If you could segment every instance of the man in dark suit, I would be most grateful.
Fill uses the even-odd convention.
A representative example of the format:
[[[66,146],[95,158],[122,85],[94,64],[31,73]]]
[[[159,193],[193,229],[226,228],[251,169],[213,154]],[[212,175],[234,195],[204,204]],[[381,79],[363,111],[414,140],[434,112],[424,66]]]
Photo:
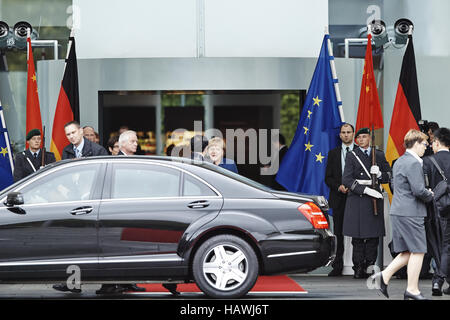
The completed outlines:
[[[286,141],[285,137],[281,134],[272,134],[272,150],[273,154],[271,158],[272,159],[270,163],[266,165],[262,169],[262,175],[263,183],[272,188],[276,190],[285,191],[287,190],[276,181],[276,175],[285,155],[289,149],[286,145]]]
[[[450,280],[448,273],[450,242],[450,215],[447,213],[437,212],[436,206],[428,206],[427,227],[427,239],[436,263],[436,267],[432,282],[432,295],[437,296],[442,295],[442,287],[446,279],[449,284]],[[434,154],[433,157],[444,172],[445,178],[450,179],[450,130],[447,128],[438,128],[433,134],[432,146]],[[428,156],[423,159],[423,168],[424,172],[428,178],[429,186],[432,190],[443,179],[438,170]],[[443,293],[450,294],[449,287]],[[433,222],[435,222],[435,228],[431,228]]]
[[[108,154],[105,148],[85,138],[84,135],[83,129],[77,121],[72,121],[65,124],[64,128],[66,136],[70,143],[63,150],[62,156],[62,160],[68,159],[72,159],[84,157],[99,156]],[[52,285],[55,290],[65,292],[70,291],[76,293],[80,293],[82,289],[69,289],[65,283]]]
[[[30,148],[20,153],[16,154],[15,159],[14,177],[14,181],[17,181],[35,172],[41,168],[42,164],[42,149],[40,149],[41,141],[41,134],[40,130],[36,129],[32,129],[27,133],[26,139]],[[44,165],[52,163],[56,161],[54,154],[51,152],[45,152]]]
[[[343,229],[343,234],[352,238],[353,251],[352,260],[353,260],[354,278],[360,279],[369,277],[366,271],[367,267],[375,264],[378,253],[379,238],[385,236],[384,213],[384,203],[381,189],[376,190],[371,187],[371,175],[376,175],[379,184],[389,183],[392,175],[390,167],[385,157],[384,152],[377,150],[375,155],[377,165],[372,165],[371,155],[374,150],[370,146],[371,135],[369,128],[362,128],[356,133],[356,137],[358,145],[353,152],[349,152],[346,157],[344,172],[342,180],[343,185],[349,189],[347,196],[345,207]],[[374,213],[373,199],[376,199],[377,207],[377,214]]]
[[[83,130],[78,122],[72,121],[67,123],[64,127],[66,136],[70,143],[63,150],[62,159],[69,159],[94,156],[108,155],[108,153],[104,147],[100,145],[85,138]]]
[[[346,155],[354,149],[354,128],[351,124],[345,123],[340,127],[340,137],[342,144],[335,148],[329,151],[325,176],[325,182],[330,189],[329,200],[329,204],[332,209],[333,225],[333,231],[337,240],[337,247],[335,260],[334,260],[332,265],[333,269],[327,276],[341,276],[343,269],[344,237],[342,232],[345,206],[348,190],[349,189],[342,184],[342,176],[344,171]]]
[[[118,142],[119,142],[119,151],[118,155],[132,155],[136,154],[138,145],[138,140],[136,132],[132,130],[127,130],[120,134]]]

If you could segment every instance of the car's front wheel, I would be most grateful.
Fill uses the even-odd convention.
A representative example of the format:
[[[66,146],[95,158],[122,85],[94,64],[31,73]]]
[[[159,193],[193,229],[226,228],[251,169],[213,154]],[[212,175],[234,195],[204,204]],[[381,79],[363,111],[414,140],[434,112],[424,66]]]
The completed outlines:
[[[259,266],[257,257],[252,247],[245,240],[233,235],[221,235],[210,238],[202,244],[196,252],[193,261],[193,275],[197,285],[206,295],[215,298],[236,298],[245,295],[254,285],[257,279],[259,270]]]

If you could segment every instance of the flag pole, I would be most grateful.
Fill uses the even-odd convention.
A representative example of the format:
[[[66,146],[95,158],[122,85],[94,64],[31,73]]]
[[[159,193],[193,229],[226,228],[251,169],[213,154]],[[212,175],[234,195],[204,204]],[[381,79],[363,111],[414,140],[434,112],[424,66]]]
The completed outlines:
[[[372,107],[370,121],[371,119],[371,143],[372,147],[371,154],[372,166],[376,165],[376,159],[375,138],[375,134],[373,118],[373,109]],[[377,178],[376,174],[371,174],[371,181],[372,179],[371,185],[374,190],[377,190]],[[377,200],[378,199],[373,198],[372,201],[374,209],[374,215],[376,216],[378,215]],[[370,24],[369,26],[368,24],[367,29],[368,34],[372,35],[371,28]],[[367,41],[371,41],[371,38],[370,40]]]
[[[328,36],[327,42],[327,46],[330,58],[330,66],[331,68],[335,91],[338,107],[341,120],[341,122],[345,122],[342,103],[339,87],[337,75],[333,53],[330,37],[329,39],[329,31],[328,26],[325,26],[325,35]]]

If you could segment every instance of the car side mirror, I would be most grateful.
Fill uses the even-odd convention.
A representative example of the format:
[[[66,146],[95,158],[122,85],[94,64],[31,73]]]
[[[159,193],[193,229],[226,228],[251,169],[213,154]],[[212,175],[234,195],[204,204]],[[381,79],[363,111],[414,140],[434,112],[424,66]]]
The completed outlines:
[[[24,203],[23,195],[19,192],[10,192],[7,196],[7,198],[5,202],[3,203],[8,207],[12,207],[20,205],[23,205]]]

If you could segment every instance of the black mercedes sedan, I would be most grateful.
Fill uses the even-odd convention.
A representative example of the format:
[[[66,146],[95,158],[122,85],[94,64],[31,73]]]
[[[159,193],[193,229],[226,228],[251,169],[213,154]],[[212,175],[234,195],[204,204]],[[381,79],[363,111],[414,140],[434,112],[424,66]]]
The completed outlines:
[[[0,192],[0,283],[46,283],[67,281],[77,267],[81,283],[95,283],[194,282],[206,295],[216,298],[236,298],[245,295],[254,285],[258,276],[294,272],[307,272],[330,263],[335,255],[335,237],[329,230],[325,213],[328,209],[327,201],[322,197],[275,191],[242,176],[208,163],[181,158],[137,156],[133,157],[110,156],[61,161],[51,164]]]

